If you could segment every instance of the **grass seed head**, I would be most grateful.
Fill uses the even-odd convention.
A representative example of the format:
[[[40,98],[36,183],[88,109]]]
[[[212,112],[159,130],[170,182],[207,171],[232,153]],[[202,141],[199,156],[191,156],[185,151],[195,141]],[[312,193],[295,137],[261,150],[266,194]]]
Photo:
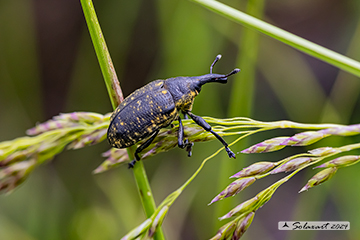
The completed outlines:
[[[219,194],[211,201],[209,205],[215,202],[231,196],[233,196],[237,194],[249,186],[256,181],[256,178],[254,177],[247,177],[245,178],[241,178],[234,181],[229,185]]]
[[[308,157],[300,157],[293,159],[283,164],[271,171],[271,174],[274,174],[282,172],[288,172],[293,171],[301,167],[310,162],[311,162],[312,158]]]
[[[257,162],[247,167],[230,177],[231,178],[240,178],[257,175],[265,173],[272,169],[275,165],[275,163],[269,162]]]
[[[336,172],[338,168],[334,167],[330,167],[328,168],[327,168],[314,175],[307,183],[299,192],[300,193],[307,190],[324,182],[332,178],[333,176]]]
[[[305,131],[307,132],[303,132],[293,135],[295,136],[290,137],[285,141],[282,143],[283,145],[294,146],[304,146],[309,145],[316,142],[329,135],[322,132],[316,131]]]
[[[324,129],[319,131],[320,132],[325,133],[323,134],[328,134],[342,136],[349,136],[356,135],[360,133],[360,124],[356,124],[354,125],[344,126],[333,128]]]
[[[209,240],[220,240],[227,239],[232,234],[236,227],[236,221],[232,221],[222,226],[218,231],[216,235],[212,238]]]
[[[347,155],[349,156],[344,156],[334,159],[323,164],[319,166],[315,167],[316,168],[322,168],[335,167],[339,168],[341,167],[345,167],[358,163],[360,160],[359,161],[360,156],[356,155]]]
[[[245,153],[260,153],[276,151],[281,149],[285,147],[285,145],[282,145],[283,142],[289,138],[287,137],[278,137],[270,139],[269,139],[254,145],[240,152]]]
[[[246,212],[250,212],[254,211],[257,204],[259,200],[259,197],[257,196],[254,197],[240,204],[234,208],[225,215],[219,218],[219,220],[223,220],[234,216],[239,216],[244,213]]]
[[[231,240],[239,240],[243,235],[249,227],[251,224],[253,220],[255,213],[253,212],[251,212],[244,217],[244,218],[239,221],[233,233]]]

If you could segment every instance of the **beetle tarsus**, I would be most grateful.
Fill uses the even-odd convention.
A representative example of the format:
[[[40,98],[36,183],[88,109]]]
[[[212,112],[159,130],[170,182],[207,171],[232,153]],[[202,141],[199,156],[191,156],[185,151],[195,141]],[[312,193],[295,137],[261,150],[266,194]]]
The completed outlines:
[[[236,159],[236,158],[235,154],[231,151],[229,147],[226,146],[225,149],[229,157],[229,158],[233,158]]]
[[[133,160],[129,163],[128,164],[128,169],[134,168],[134,166],[137,160],[133,159],[135,160]]]
[[[186,138],[187,143],[186,144],[186,150],[188,153],[188,157],[191,157],[192,155],[192,148],[194,144],[195,143],[189,142],[188,141]]]

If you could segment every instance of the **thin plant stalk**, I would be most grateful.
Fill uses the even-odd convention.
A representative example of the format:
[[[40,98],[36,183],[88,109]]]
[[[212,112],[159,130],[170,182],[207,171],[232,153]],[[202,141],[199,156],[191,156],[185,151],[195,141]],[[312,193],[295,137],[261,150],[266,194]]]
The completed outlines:
[[[149,217],[153,214],[156,208],[155,202],[153,196],[147,176],[143,163],[143,161],[138,161],[135,165],[133,171],[134,171],[134,175],[136,179],[136,182],[141,201],[145,212],[146,216]],[[134,156],[134,151],[132,151],[133,149],[128,148],[128,152],[129,156]]]
[[[274,26],[231,7],[217,1],[213,0],[191,0],[209,9],[234,21],[252,29],[256,30],[295,48],[314,57],[355,75],[360,77],[360,62],[354,60],[350,58],[340,54],[314,43]]]
[[[99,24],[93,4],[91,0],[81,0],[81,3],[85,17],[91,37],[99,63],[104,79],[112,105],[114,110],[123,100],[123,95],[107,46]],[[147,217],[152,215],[156,208],[155,202],[152,193],[150,186],[143,163],[140,162],[134,166],[134,175],[143,207]],[[161,228],[154,234],[154,239],[160,240],[165,239]],[[128,149],[129,159],[131,159],[134,151],[134,147]]]

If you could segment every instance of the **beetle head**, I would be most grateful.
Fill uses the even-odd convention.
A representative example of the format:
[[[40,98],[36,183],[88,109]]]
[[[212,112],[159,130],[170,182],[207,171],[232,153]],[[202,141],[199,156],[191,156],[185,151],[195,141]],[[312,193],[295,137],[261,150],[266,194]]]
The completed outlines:
[[[211,65],[210,68],[210,73],[199,77],[198,76],[199,86],[200,87],[204,84],[211,82],[227,83],[227,78],[232,75],[237,73],[241,70],[237,68],[233,70],[229,73],[224,75],[225,74],[216,74],[212,73],[212,70],[217,61],[221,58],[221,54],[217,55],[214,61]]]

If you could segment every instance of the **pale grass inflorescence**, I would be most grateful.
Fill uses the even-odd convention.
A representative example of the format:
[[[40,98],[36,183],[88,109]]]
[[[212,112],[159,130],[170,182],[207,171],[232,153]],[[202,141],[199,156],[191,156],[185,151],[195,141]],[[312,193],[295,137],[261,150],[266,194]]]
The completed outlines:
[[[244,224],[243,232],[250,225],[252,220],[245,224],[243,222],[249,214],[254,214],[258,208],[264,205],[271,197],[277,188],[303,169],[316,164],[324,160],[331,158],[335,155],[343,153],[360,148],[360,143],[335,148],[331,147],[322,147],[311,150],[306,153],[294,155],[277,162],[256,162],[230,177],[237,178],[210,202],[210,204],[223,199],[237,194],[256,181],[271,174],[275,174],[283,172],[293,172],[281,179],[252,198],[242,203],[220,218],[221,220],[236,216],[236,218],[224,225],[212,239],[227,239],[230,235],[232,239],[239,239],[243,234],[239,235],[235,227],[240,224]],[[348,126],[338,126],[316,131],[308,131],[296,134],[290,137],[278,137],[266,140],[260,143],[254,145],[242,151],[242,153],[257,153],[270,152],[282,149],[286,146],[304,146],[309,145],[331,135],[346,136],[356,135],[360,133],[360,124]],[[325,168],[313,176],[299,192],[300,193],[320,184],[332,178],[339,168],[350,166],[360,161],[360,156],[356,155],[345,155],[328,161],[314,168]]]
[[[95,113],[83,112],[76,112],[67,114],[61,114],[46,122],[38,125],[32,128],[27,131],[28,136],[15,139],[11,141],[0,142],[0,191],[8,192],[12,190],[25,180],[29,173],[37,166],[52,158],[66,147],[69,149],[76,149],[95,144],[102,141],[106,138],[106,133],[110,114],[104,115]]]
[[[60,115],[27,131],[28,136],[0,143],[0,190],[7,192],[12,190],[25,180],[35,167],[51,159],[64,149],[76,149],[95,144],[105,140],[110,118],[110,114],[103,115],[95,113],[83,112],[75,112]],[[269,175],[284,172],[290,173],[262,191],[252,198],[240,204],[218,219],[222,220],[232,218],[232,220],[221,227],[212,239],[239,239],[250,225],[257,210],[270,200],[276,189],[297,173],[303,169],[323,161],[326,162],[314,168],[324,168],[314,175],[300,191],[301,192],[318,185],[331,178],[339,168],[350,166],[360,161],[360,155],[346,155],[332,158],[336,155],[360,148],[360,144],[352,144],[335,148],[331,147],[323,147],[314,149],[304,153],[291,156],[276,162],[263,161],[252,164],[230,177],[236,179],[213,199],[209,204],[211,204],[237,194],[242,191],[256,181]],[[282,128],[304,129],[312,131],[301,132],[292,136],[272,138],[252,146],[242,151],[242,153],[256,153],[276,151],[288,146],[302,146],[309,145],[331,135],[348,136],[360,134],[360,124],[347,126],[331,124],[303,124],[287,121],[265,122],[257,121],[247,118],[241,118],[217,119],[209,117],[203,117],[220,136],[239,136],[230,145],[234,144],[240,140],[258,132]],[[152,216],[126,235],[122,239],[150,239],[161,225],[170,207],[180,194],[201,170],[205,163],[224,149],[221,148],[204,160],[196,171],[185,183],[166,198],[157,208]],[[152,144],[141,153],[142,160],[148,158],[158,153],[169,150],[177,146],[177,137],[178,123],[174,122],[169,128],[162,129]],[[111,149],[102,155],[107,158],[93,173],[99,173],[113,168],[131,160],[125,149]],[[215,137],[210,133],[205,131],[191,120],[183,120],[185,136],[190,142],[211,141]]]

